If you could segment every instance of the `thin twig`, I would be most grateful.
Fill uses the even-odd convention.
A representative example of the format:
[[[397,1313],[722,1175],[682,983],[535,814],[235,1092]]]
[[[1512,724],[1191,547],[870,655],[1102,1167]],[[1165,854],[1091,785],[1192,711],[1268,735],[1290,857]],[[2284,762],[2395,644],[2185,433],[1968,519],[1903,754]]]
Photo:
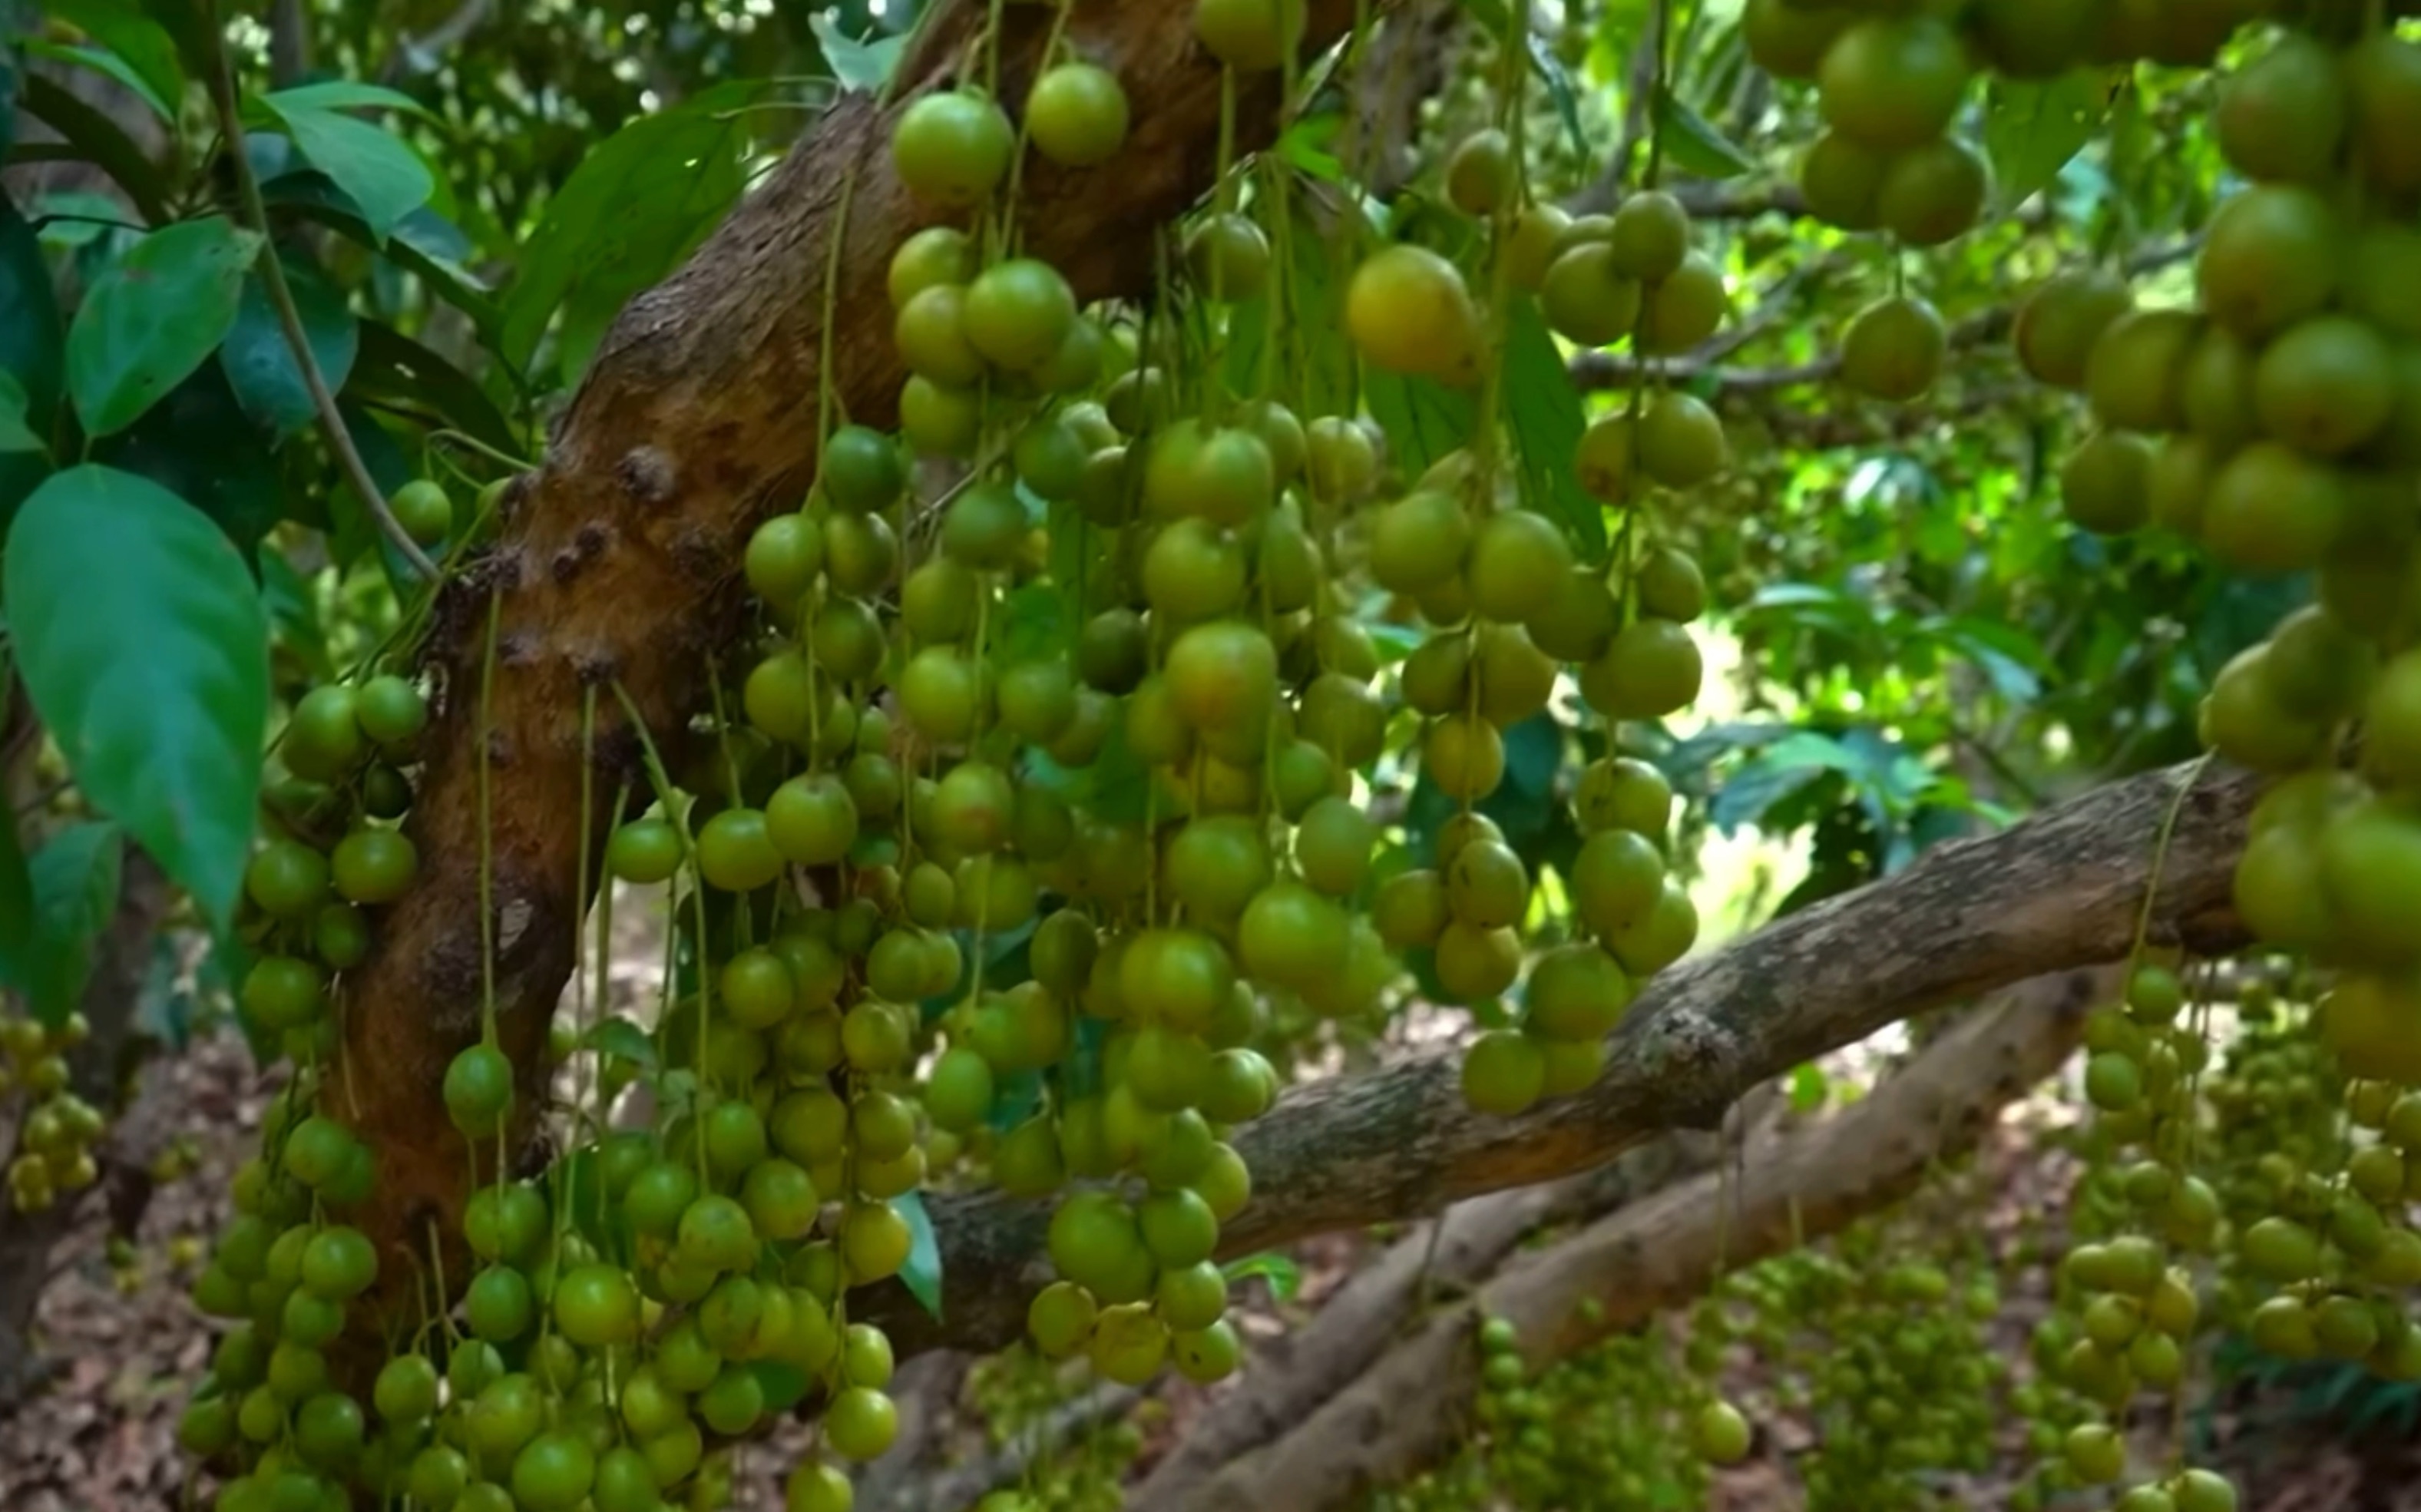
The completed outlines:
[[[354,490],[361,495],[382,533],[421,578],[434,582],[441,571],[397,520],[356,447],[337,409],[336,399],[314,356],[270,231],[264,202],[246,153],[234,72],[214,8],[210,27],[215,52],[210,85],[238,193],[243,225],[263,236],[259,263],[268,293],[291,352],[304,378],[328,444]]]

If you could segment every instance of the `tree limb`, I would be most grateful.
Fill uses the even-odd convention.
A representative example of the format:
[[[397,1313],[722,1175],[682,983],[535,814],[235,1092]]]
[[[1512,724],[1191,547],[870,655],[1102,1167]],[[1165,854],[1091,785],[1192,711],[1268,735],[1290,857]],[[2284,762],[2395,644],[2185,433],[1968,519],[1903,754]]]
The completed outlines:
[[[2114,973],[2085,972],[2033,980],[1953,1029],[1866,1099],[1824,1121],[1761,1140],[1728,1181],[1710,1174],[1619,1210],[1569,1239],[1519,1257],[1468,1302],[1438,1314],[1275,1443],[1195,1481],[1148,1482],[1128,1504],[1180,1512],[1326,1512],[1369,1486],[1398,1482],[1445,1447],[1478,1386],[1477,1322],[1503,1316],[1514,1325],[1524,1360],[1534,1371],[1699,1294],[1723,1271],[1837,1229],[1914,1189],[1934,1161],[1973,1142],[2001,1107],[2055,1068],[2076,1044],[2085,1009],[2112,988]]]
[[[2129,953],[2172,805],[2179,811],[2149,915],[2152,938],[2217,956],[2246,943],[2230,903],[2232,871],[2259,778],[2190,763],[2095,789],[1994,834],[1937,845],[1898,875],[1816,905],[1653,977],[1610,1041],[1607,1069],[1593,1087],[1509,1119],[1474,1114],[1460,1099],[1457,1050],[1445,1047],[1382,1072],[1300,1085],[1235,1140],[1254,1174],[1257,1197],[1222,1233],[1223,1255],[1245,1255],[1311,1234],[1430,1211],[1460,1197],[1538,1182],[1601,1164],[1665,1129],[1714,1127],[1730,1104],[1757,1083],[1905,1018],[2037,975],[2116,960]],[[934,1194],[927,1200],[943,1245],[944,1314],[938,1324],[892,1282],[863,1295],[852,1314],[881,1323],[903,1355],[936,1346],[992,1348],[1018,1337],[1028,1300],[1048,1276],[1043,1255],[1048,1207],[992,1193]]]

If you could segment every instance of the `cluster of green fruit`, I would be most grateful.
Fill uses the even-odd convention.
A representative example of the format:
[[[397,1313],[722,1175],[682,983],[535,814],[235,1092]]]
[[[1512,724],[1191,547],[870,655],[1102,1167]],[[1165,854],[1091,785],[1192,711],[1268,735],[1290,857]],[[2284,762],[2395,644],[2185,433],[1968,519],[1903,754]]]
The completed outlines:
[[[943,217],[897,247],[886,278],[902,381],[898,435],[842,422],[825,438],[809,498],[753,534],[743,566],[761,615],[703,759],[673,772],[648,751],[651,804],[612,829],[600,869],[622,884],[673,884],[679,943],[655,1026],[607,1020],[577,1037],[600,1072],[551,1172],[477,1192],[462,1219],[476,1267],[455,1307],[430,1307],[361,1397],[328,1374],[325,1346],[373,1275],[316,1287],[299,1263],[369,1196],[375,1161],[344,1120],[330,979],[365,959],[370,915],[411,887],[416,858],[398,829],[427,705],[399,678],[312,690],[287,728],[270,839],[247,876],[245,1021],[302,1068],[196,1295],[239,1327],[188,1415],[188,1442],[235,1471],[219,1502],[233,1512],[364,1490],[439,1508],[648,1512],[672,1498],[716,1505],[728,1466],[709,1448],[819,1393],[821,1446],[842,1460],[879,1456],[897,1431],[886,1336],[850,1315],[854,1290],[901,1274],[916,1243],[912,1194],[945,1170],[1058,1204],[1048,1235],[1058,1279],[1031,1302],[1033,1343],[1117,1381],[1226,1376],[1241,1354],[1214,1251],[1252,1184],[1226,1134],[1274,1099],[1272,1026],[1376,1019],[1420,951],[1454,998],[1486,1013],[1526,979],[1514,1026],[1482,1035],[1465,1061],[1470,1102],[1507,1115],[1589,1083],[1637,983],[1690,948],[1698,920],[1664,853],[1673,793],[1652,766],[1609,754],[1571,785],[1585,841],[1564,890],[1582,937],[1529,960],[1535,878],[1476,805],[1504,781],[1506,729],[1543,710],[1565,674],[1608,720],[1663,718],[1695,697],[1705,586],[1690,559],[1649,539],[1648,488],[1691,489],[1726,465],[1723,428],[1695,399],[1663,393],[1590,429],[1574,461],[1590,490],[1629,510],[1612,563],[1581,562],[1559,526],[1516,504],[1495,417],[1407,487],[1372,423],[1277,390],[1230,395],[1204,342],[1287,291],[1271,243],[1289,223],[1282,178],[1245,202],[1238,165],[1186,231],[1166,302],[1201,319],[1114,325],[1017,240],[1015,195],[1027,149],[1069,170],[1114,162],[1130,127],[1117,78],[1070,52],[1039,72],[1014,121],[994,88],[967,84],[915,98],[897,113],[888,166],[913,196]],[[1434,252],[1389,246],[1361,263],[1337,312],[1373,370],[1492,383],[1507,300],[1538,297],[1557,325],[1653,355],[1702,342],[1724,318],[1725,286],[1673,200],[1645,193],[1599,224],[1528,207],[1512,142],[1477,142],[1456,160],[1457,200],[1489,225],[1488,298]],[[489,1021],[443,1079],[450,1121],[482,1151],[506,1132],[517,1077]],[[1392,843],[1363,778],[1398,747],[1460,811],[1418,859]],[[1202,0],[1196,35],[1233,70],[1282,67],[1302,22],[1289,7]],[[1432,626],[1393,678],[1354,610],[1363,574]],[[849,1476],[820,1456],[790,1476],[790,1512],[846,1508]],[[611,1095],[644,1078],[655,1126],[602,1133]],[[914,460],[963,464],[963,479],[929,504],[910,486]],[[442,491],[398,495],[414,538],[437,539]]]
[[[1930,1258],[1915,1258],[1926,1237],[1882,1215],[1847,1230],[1829,1244],[1790,1251],[1726,1278],[1693,1330],[1694,1348],[1736,1337],[1755,1347],[1760,1364],[1775,1371],[1783,1406],[1812,1410],[1817,1442],[1799,1464],[1811,1512],[1929,1508],[1939,1504],[1938,1477],[1950,1472],[1980,1472],[1991,1464],[2003,1366],[1983,1332],[1999,1312],[1999,1292],[1987,1273],[1960,1279]]]
[[[970,1372],[966,1396],[982,1417],[986,1445],[994,1453],[1023,1457],[1023,1473],[1015,1489],[992,1492],[977,1506],[977,1512],[1117,1512],[1124,1504],[1122,1483],[1144,1445],[1146,1416],[1163,1405],[1148,1398],[1127,1416],[1086,1428],[1042,1453],[1034,1452],[1070,1403],[1070,1368],[1029,1348],[1014,1348],[976,1362]]]
[[[8,1199],[14,1211],[29,1213],[49,1209],[61,1197],[90,1188],[100,1176],[92,1149],[106,1126],[102,1115],[72,1090],[67,1053],[88,1037],[89,1027],[80,1013],[71,1013],[56,1026],[48,1027],[23,1014],[0,1012],[0,1106],[15,1091],[19,1104],[15,1147],[7,1169]]]
[[[1452,1457],[1397,1486],[1372,1490],[1365,1512],[1441,1512],[1477,1505],[1606,1509],[1697,1505],[1705,1499],[1709,1466],[1738,1463],[1748,1452],[1752,1436],[1747,1421],[1680,1368],[1666,1331],[1660,1327],[1617,1335],[1535,1373],[1526,1366],[1509,1321],[1489,1317],[1479,1326],[1480,1380],[1476,1429],[1460,1440]]]
[[[238,1012],[255,1044],[276,1048],[299,1067],[328,1059],[336,1048],[337,1026],[330,1006],[330,976],[364,961],[370,950],[372,912],[399,900],[418,879],[417,849],[397,824],[409,811],[414,794],[408,772],[430,716],[423,692],[404,677],[383,673],[354,684],[330,683],[309,689],[297,700],[276,748],[288,773],[265,792],[263,835],[245,870],[238,937],[256,954],[238,993]]]

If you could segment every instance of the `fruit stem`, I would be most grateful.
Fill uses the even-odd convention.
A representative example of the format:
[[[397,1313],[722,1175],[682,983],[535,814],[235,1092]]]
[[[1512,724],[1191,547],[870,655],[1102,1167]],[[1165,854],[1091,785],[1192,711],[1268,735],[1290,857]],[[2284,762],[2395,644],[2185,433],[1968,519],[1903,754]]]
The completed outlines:
[[[501,587],[492,589],[480,677],[476,727],[476,797],[479,847],[477,884],[480,913],[482,990],[482,1042],[492,1046],[496,1043],[495,960],[493,902],[492,807],[493,684],[501,611]]]

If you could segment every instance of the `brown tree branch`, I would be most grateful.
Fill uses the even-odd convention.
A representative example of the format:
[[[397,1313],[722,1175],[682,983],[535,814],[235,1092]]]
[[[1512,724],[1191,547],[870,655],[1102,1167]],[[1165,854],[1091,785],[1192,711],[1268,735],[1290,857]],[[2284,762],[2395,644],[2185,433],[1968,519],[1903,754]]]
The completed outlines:
[[[2190,764],[2100,787],[1991,835],[1940,844],[1898,875],[1809,908],[1654,977],[1609,1042],[1608,1067],[1594,1087],[1509,1119],[1476,1115],[1463,1104],[1450,1046],[1383,1072],[1301,1085],[1236,1140],[1254,1175],[1257,1197],[1223,1232],[1222,1255],[1245,1255],[1304,1236],[1430,1211],[1461,1197],[1550,1179],[1598,1165],[1667,1129],[1710,1128],[1751,1087],[1902,1019],[2040,974],[2114,961],[2128,954],[2148,890],[2158,881],[2149,917],[2154,938],[2216,956],[2246,943],[2230,903],[2232,870],[2259,779]],[[902,1354],[936,1346],[992,1348],[1018,1337],[1030,1296],[1045,1280],[1046,1206],[988,1194],[936,1194],[928,1201],[943,1244],[945,1314],[936,1323],[894,1283],[871,1290],[852,1312],[882,1324]],[[2163,858],[2158,839],[2174,805],[2178,822]]]
[[[1173,1512],[1327,1512],[1368,1487],[1397,1482],[1445,1447],[1478,1387],[1477,1321],[1500,1316],[1513,1323],[1525,1362],[1536,1370],[1698,1295],[1727,1266],[1739,1266],[1832,1232],[1907,1193],[1940,1157],[1971,1145],[2001,1107],[2054,1069],[2076,1044],[2085,1009],[2111,989],[2116,974],[2104,970],[2041,978],[2010,991],[1998,1005],[1956,1026],[1871,1095],[1825,1121],[1761,1139],[1728,1181],[1710,1174],[1618,1210],[1570,1238],[1518,1257],[1467,1302],[1434,1315],[1274,1443],[1197,1478],[1148,1481],[1128,1504]]]

